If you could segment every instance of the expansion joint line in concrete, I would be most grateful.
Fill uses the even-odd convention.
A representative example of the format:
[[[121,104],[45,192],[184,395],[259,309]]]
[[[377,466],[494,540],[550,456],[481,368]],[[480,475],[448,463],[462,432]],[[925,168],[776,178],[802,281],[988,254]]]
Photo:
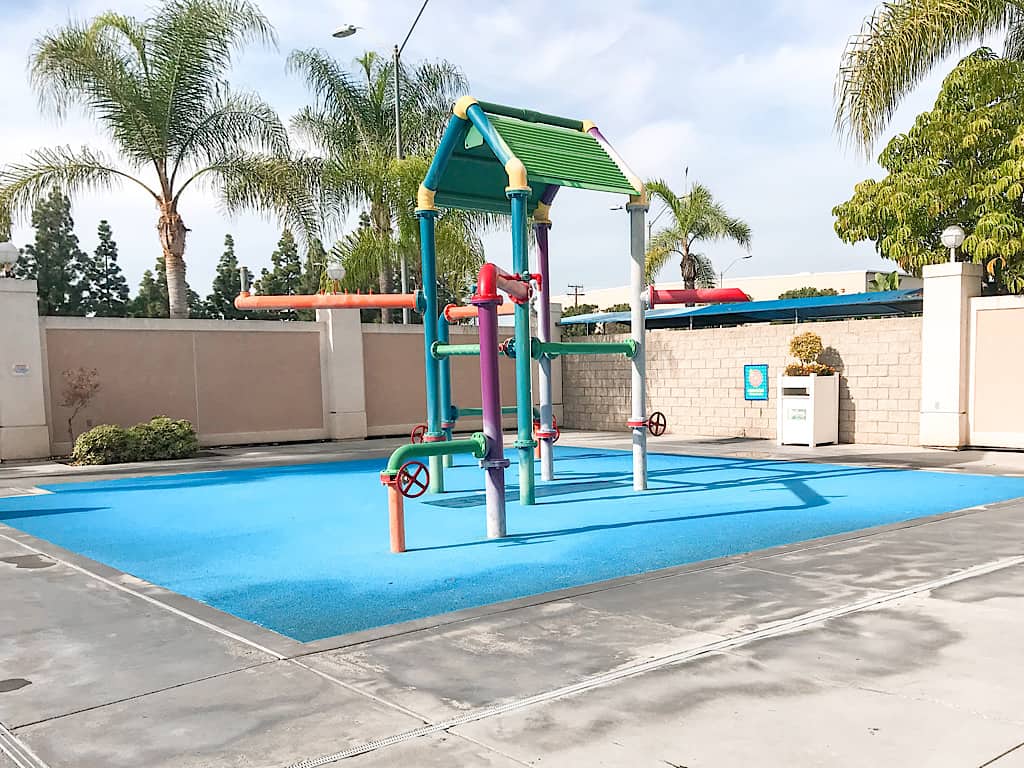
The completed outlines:
[[[0,723],[0,754],[8,756],[17,768],[49,768],[48,764],[36,755],[9,730]]]
[[[1016,556],[969,568],[951,575],[866,599],[830,608],[812,611],[764,629],[744,633],[593,676],[579,682],[492,707],[484,708],[429,725],[367,742],[345,750],[291,764],[288,768],[315,768],[399,744],[417,738],[434,734],[543,703],[588,691],[595,688],[671,665],[682,663],[713,653],[725,651],[759,640],[785,634],[832,619],[867,610],[965,580],[1024,564],[1024,556]]]

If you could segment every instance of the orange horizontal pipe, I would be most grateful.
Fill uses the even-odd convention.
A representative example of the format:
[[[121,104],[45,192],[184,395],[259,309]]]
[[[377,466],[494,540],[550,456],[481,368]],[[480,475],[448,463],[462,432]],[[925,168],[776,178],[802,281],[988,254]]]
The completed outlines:
[[[478,307],[471,305],[461,306],[453,305],[449,305],[444,308],[444,313],[449,322],[465,319],[473,319],[478,317]],[[515,305],[511,303],[503,303],[497,307],[497,315],[514,315]]]
[[[240,310],[321,309],[352,308],[368,309],[401,308],[417,309],[417,294],[361,294],[339,293],[304,295],[250,295],[243,292],[234,301],[235,307]]]

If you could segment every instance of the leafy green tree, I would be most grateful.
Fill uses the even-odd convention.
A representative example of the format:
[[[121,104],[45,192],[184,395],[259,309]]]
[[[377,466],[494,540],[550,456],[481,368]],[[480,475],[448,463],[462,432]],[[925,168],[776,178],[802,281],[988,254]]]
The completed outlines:
[[[205,302],[207,316],[216,319],[242,319],[249,316],[246,312],[235,308],[234,301],[241,291],[241,278],[232,235],[226,234],[224,242],[224,251],[217,265],[216,272],[212,285],[212,289]]]
[[[188,230],[179,211],[182,194],[201,181],[221,191],[226,207],[234,209],[255,205],[257,200],[245,180],[271,174],[274,164],[252,152],[263,151],[279,157],[288,151],[287,132],[274,111],[255,94],[232,91],[224,80],[236,52],[249,42],[273,43],[275,35],[268,21],[250,0],[165,0],[148,19],[139,19],[108,11],[85,23],[72,22],[36,40],[30,62],[31,81],[43,104],[62,116],[71,107],[80,107],[97,120],[120,155],[120,164],[92,148],[53,147],[34,151],[23,162],[7,166],[0,174],[0,198],[15,217],[21,217],[56,187],[73,194],[109,188],[126,181],[150,195],[159,211],[157,231],[169,277],[168,293],[171,318],[188,317],[184,254]],[[155,177],[155,185],[142,178],[147,168]]]
[[[696,243],[728,239],[750,250],[751,228],[744,220],[730,216],[722,204],[715,200],[710,189],[696,182],[683,195],[677,195],[661,178],[646,182],[648,194],[666,206],[672,217],[669,225],[653,235],[648,245],[645,268],[646,278],[650,283],[673,254],[679,256],[681,273],[685,288],[715,287],[715,273],[710,259],[694,250]]]
[[[260,277],[253,283],[256,293],[266,295],[297,295],[302,293],[303,272],[297,244],[290,230],[285,228],[271,257],[272,269],[262,268]],[[271,319],[296,319],[296,313],[293,309],[277,312],[262,312],[255,317]]]
[[[418,260],[418,232],[413,213],[416,190],[451,113],[451,103],[468,89],[464,76],[455,66],[445,61],[426,63],[399,70],[403,100],[401,113],[404,160],[395,159],[393,63],[369,51],[357,60],[356,72],[351,73],[321,51],[295,51],[289,59],[289,68],[302,76],[316,100],[293,119],[293,128],[322,155],[315,198],[324,201],[329,226],[337,226],[353,208],[367,212],[366,224],[342,239],[332,250],[332,257],[344,262],[352,285],[391,293],[404,255],[414,279]],[[460,212],[447,212],[437,220],[437,250],[439,278],[450,286],[469,281],[483,260],[478,228],[489,219]],[[382,322],[390,322],[390,312],[383,312]]]
[[[134,317],[149,318],[168,318],[168,307],[166,293],[159,276],[154,276],[153,270],[145,270],[136,295],[129,305],[129,314]]]
[[[589,304],[585,303],[569,307],[564,308],[562,312],[562,318],[577,316],[596,312],[598,308],[596,304]],[[562,338],[586,336],[590,333],[591,324],[573,324],[562,326]]]
[[[113,240],[111,227],[106,220],[101,220],[98,226],[98,234],[99,242],[93,257],[85,262],[83,281],[85,290],[83,298],[83,309],[86,314],[102,317],[118,317],[125,316],[129,301],[129,290],[127,282],[117,261],[118,255],[117,243]]]
[[[850,38],[843,55],[836,85],[836,126],[869,154],[874,141],[885,127],[902,99],[939,63],[965,45],[985,39],[996,33],[1005,32],[1004,57],[1017,60],[1024,59],[1024,7],[1019,0],[889,0],[877,6],[873,14],[865,19],[860,32]]]
[[[84,314],[82,281],[88,257],[80,248],[74,229],[70,200],[56,188],[47,197],[36,204],[32,213],[31,222],[36,231],[34,243],[26,246],[14,270],[15,277],[37,280],[38,285],[38,311],[41,316]]]
[[[901,280],[899,271],[894,271],[890,272],[879,272],[875,274],[873,279],[869,285],[869,291],[878,292],[897,290],[899,289]]]
[[[829,288],[822,289],[809,286],[788,290],[781,293],[778,297],[779,300],[807,298],[825,296],[830,296],[839,295],[835,289]]]
[[[996,284],[1016,293],[1024,290],[1024,68],[1024,63],[1000,58],[984,48],[964,58],[945,80],[932,111],[919,115],[910,131],[893,138],[878,159],[889,174],[880,181],[869,179],[856,185],[852,198],[834,208],[836,233],[846,242],[874,241],[877,252],[911,274],[919,274],[924,265],[948,261],[950,255],[939,239],[943,229],[952,224],[962,225],[968,234],[961,251],[971,260],[985,265]]]

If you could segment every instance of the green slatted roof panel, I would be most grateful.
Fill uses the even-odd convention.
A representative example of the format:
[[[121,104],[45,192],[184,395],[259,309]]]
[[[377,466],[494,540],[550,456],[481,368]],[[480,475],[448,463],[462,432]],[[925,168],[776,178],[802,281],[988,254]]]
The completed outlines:
[[[553,185],[624,194],[639,194],[613,159],[593,136],[582,131],[545,122],[535,122],[486,111],[488,119],[512,152],[526,167],[531,191],[528,208],[531,213],[548,185]],[[508,213],[510,209],[505,193],[507,178],[504,168],[484,141],[476,127],[470,129],[463,145],[454,151],[438,186],[436,202],[440,206]]]

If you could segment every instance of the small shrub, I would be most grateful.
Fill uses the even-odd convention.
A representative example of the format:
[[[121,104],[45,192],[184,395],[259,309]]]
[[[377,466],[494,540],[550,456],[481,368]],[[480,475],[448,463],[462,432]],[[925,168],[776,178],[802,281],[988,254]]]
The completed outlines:
[[[136,425],[128,430],[138,456],[136,460],[145,461],[187,458],[194,455],[199,449],[198,441],[193,425],[187,420],[177,420],[164,416],[156,416],[149,422]]]
[[[791,340],[789,348],[791,355],[799,360],[799,363],[789,364],[784,371],[786,376],[805,376],[809,375],[830,376],[834,374],[835,370],[832,366],[819,362],[819,358],[824,349],[820,336],[810,331],[796,336]]]
[[[187,458],[196,454],[199,448],[198,440],[192,425],[188,420],[176,420],[161,415],[148,422],[139,424],[127,429],[114,425],[100,425],[79,436],[74,446],[73,459],[77,464],[105,464]]]
[[[127,430],[117,425],[99,425],[80,435],[75,442],[72,457],[75,463],[86,465],[121,463],[134,460],[132,446],[132,441]]]

